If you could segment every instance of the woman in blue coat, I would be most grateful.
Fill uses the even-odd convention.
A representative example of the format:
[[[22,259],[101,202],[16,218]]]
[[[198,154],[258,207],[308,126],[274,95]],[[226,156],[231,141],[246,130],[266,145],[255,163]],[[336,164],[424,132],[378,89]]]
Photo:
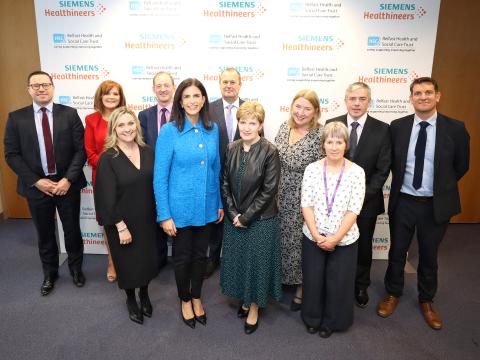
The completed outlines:
[[[206,265],[206,255],[211,228],[211,224],[221,222],[223,218],[223,209],[220,196],[219,179],[220,168],[218,126],[208,118],[208,96],[202,83],[196,79],[189,78],[180,83],[175,93],[170,122],[163,126],[156,145],[154,175],[154,188],[157,211],[157,220],[165,232],[174,239],[174,268],[179,298],[181,299],[181,312],[183,321],[193,329],[197,321],[206,326],[206,314],[201,301],[201,291]]]

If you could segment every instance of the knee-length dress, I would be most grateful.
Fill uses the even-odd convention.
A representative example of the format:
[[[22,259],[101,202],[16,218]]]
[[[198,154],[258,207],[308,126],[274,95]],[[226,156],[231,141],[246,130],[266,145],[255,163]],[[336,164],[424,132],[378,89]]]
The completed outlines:
[[[276,216],[267,219],[257,220],[246,228],[237,228],[231,222],[226,215],[224,223],[224,234],[222,254],[221,281],[221,287],[224,295],[242,299],[244,304],[248,306],[252,303],[256,303],[260,307],[265,307],[269,297],[280,301],[281,293],[281,271],[280,246],[278,217]],[[241,181],[245,171],[246,152],[242,152],[242,160],[237,177],[238,194],[241,192]]]
[[[138,288],[146,285],[158,274],[156,241],[158,228],[156,221],[156,214],[153,190],[153,175],[154,155],[153,150],[148,147],[140,147],[140,169],[137,169],[121,150],[118,154],[110,148],[102,154],[98,163],[96,181],[94,190],[96,211],[98,215],[100,224],[104,226],[113,260],[117,273],[118,286],[122,289]],[[125,245],[120,245],[118,232],[115,224],[122,219],[125,223],[132,236],[132,243]]]
[[[281,173],[278,196],[279,215],[281,234],[282,283],[288,285],[297,285],[302,283],[301,256],[301,249],[303,218],[300,205],[301,199],[301,189],[303,174],[307,166],[315,161],[320,159],[324,156],[323,152],[320,148],[320,143],[323,132],[321,128],[310,130],[304,137],[293,144],[289,144],[290,128],[286,122],[281,125],[275,139],[275,144],[279,152],[281,164]]]

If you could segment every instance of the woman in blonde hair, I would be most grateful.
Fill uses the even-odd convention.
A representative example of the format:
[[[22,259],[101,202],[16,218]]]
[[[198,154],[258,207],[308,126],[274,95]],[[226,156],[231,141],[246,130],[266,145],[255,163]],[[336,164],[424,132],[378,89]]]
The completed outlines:
[[[156,232],[158,231],[153,190],[153,175],[154,155],[153,150],[146,146],[142,140],[140,124],[134,112],[129,110],[125,107],[120,107],[111,114],[108,126],[108,133],[105,145],[105,151],[100,157],[98,164],[94,191],[95,205],[100,225],[104,226],[113,259],[117,272],[118,286],[127,293],[127,306],[131,320],[138,323],[143,323],[143,316],[152,317],[152,307],[148,294],[148,283],[157,275],[156,254]],[[139,288],[140,308],[138,305],[135,292],[135,288]]]
[[[296,290],[295,297],[292,301],[290,307],[292,311],[300,311],[302,299],[302,283],[301,248],[303,219],[300,206],[301,184],[304,171],[309,164],[323,157],[323,153],[320,144],[323,131],[319,123],[320,113],[320,101],[314,90],[305,89],[298,92],[292,100],[289,119],[282,124],[275,138],[275,143],[279,152],[281,163],[281,174],[278,199],[279,215],[281,229],[282,273],[282,284],[295,286]]]

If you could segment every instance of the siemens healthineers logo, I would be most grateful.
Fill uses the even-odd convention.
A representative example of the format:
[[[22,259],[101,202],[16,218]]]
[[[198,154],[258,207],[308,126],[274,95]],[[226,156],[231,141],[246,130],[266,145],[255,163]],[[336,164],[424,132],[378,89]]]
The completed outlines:
[[[282,50],[285,51],[321,51],[321,52],[338,50],[340,48],[345,44],[341,39],[329,34],[298,34],[292,41],[288,42],[282,43]]]
[[[67,1],[62,0],[57,2],[57,8],[45,8],[43,12],[44,16],[61,17],[86,17],[100,15],[106,11],[106,7],[100,3],[93,1],[77,1],[73,0]]]
[[[66,64],[63,68],[63,72],[52,72],[51,75],[53,79],[58,80],[99,80],[105,78],[109,76],[109,71],[103,67],[99,65],[93,64]]]
[[[409,21],[417,19],[423,17],[427,12],[423,7],[418,5],[414,3],[380,3],[377,10],[372,11],[364,10],[363,16],[364,20],[388,20]]]
[[[410,73],[409,69],[405,68],[389,67],[391,68],[383,67],[377,67],[373,69],[371,74],[367,75],[361,75],[357,78],[359,82],[371,83],[394,84],[404,84],[408,83],[408,77]]]
[[[203,9],[203,17],[228,18],[252,18],[263,15],[266,9],[260,2],[252,1],[218,1],[216,7],[213,8]]]

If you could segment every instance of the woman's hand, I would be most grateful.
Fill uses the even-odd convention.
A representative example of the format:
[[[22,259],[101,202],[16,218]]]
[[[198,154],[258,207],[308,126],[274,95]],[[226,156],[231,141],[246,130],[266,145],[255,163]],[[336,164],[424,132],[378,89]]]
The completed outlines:
[[[224,210],[220,208],[218,210],[218,219],[215,223],[217,224],[221,222],[222,222],[222,221],[224,217]]]
[[[126,245],[131,243],[132,242],[132,238],[131,234],[128,229],[128,228],[125,227],[124,230],[120,231],[119,232],[120,245]]]
[[[246,228],[246,226],[245,226],[240,222],[239,218],[241,215],[242,214],[238,214],[233,220],[233,224],[235,227],[242,228]]]
[[[334,251],[337,244],[338,243],[336,239],[332,236],[321,236],[323,239],[323,241],[317,242],[317,244],[321,249],[325,251],[332,252]]]
[[[160,225],[164,231],[168,236],[175,237],[177,233],[177,230],[174,222],[172,218],[171,218],[161,222]]]

